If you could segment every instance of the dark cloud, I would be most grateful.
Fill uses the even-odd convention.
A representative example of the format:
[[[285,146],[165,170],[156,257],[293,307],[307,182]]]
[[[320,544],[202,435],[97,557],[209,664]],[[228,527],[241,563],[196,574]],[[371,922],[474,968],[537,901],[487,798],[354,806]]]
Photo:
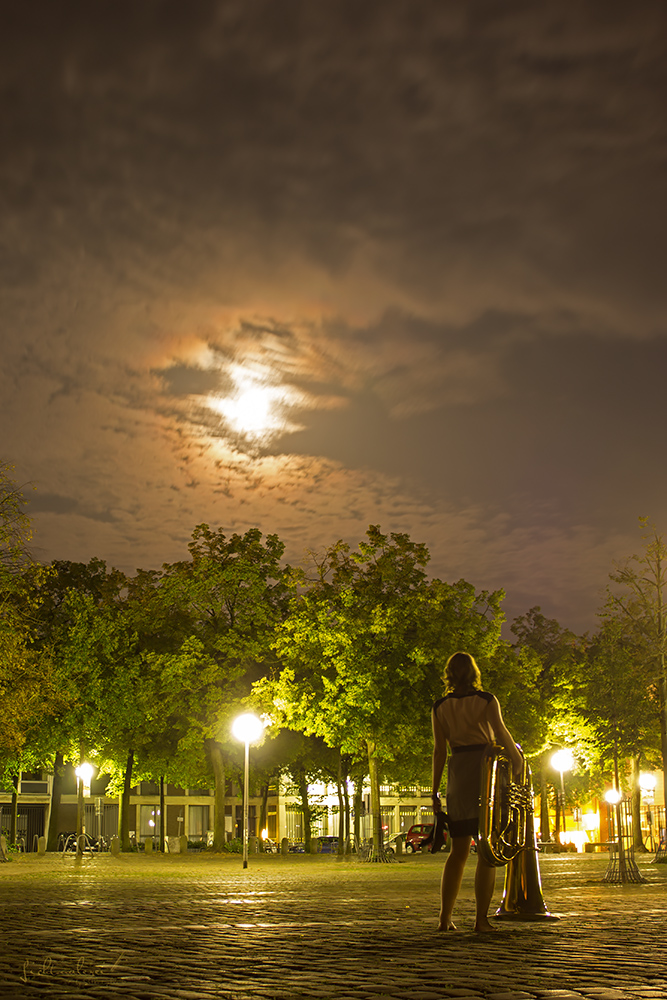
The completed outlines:
[[[284,534],[292,557],[339,537],[358,540],[369,521],[412,534],[432,547],[434,571],[508,589],[514,611],[538,602],[573,624],[590,623],[610,560],[632,550],[637,515],[666,516],[661,430],[665,423],[665,183],[666,11],[662,2],[435,2],[404,0],[308,3],[243,0],[95,4],[38,2],[5,6],[1,14],[0,219],[3,337],[0,408],[6,454],[38,488],[34,504],[38,541],[47,557],[104,559],[130,569],[181,557],[193,524],[206,519],[233,531],[254,524]],[[259,431],[240,426],[239,409],[270,410]]]

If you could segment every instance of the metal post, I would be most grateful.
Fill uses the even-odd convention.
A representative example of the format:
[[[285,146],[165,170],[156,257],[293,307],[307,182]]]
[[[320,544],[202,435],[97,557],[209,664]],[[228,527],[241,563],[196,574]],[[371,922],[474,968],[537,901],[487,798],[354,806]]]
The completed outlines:
[[[563,833],[566,833],[565,801],[564,779],[563,775],[563,771],[561,769],[560,773],[561,783],[561,803],[562,823],[562,827]]]
[[[249,742],[246,738],[245,743],[244,787],[243,792],[243,869],[247,868],[248,864],[248,795],[249,773]]]

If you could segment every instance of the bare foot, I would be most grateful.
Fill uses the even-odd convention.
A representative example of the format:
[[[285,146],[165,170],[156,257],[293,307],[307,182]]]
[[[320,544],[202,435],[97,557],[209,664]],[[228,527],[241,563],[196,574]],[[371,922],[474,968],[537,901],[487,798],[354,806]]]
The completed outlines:
[[[441,921],[438,926],[437,930],[440,932],[452,931],[456,931],[457,929],[456,925],[450,920],[448,921]]]
[[[478,933],[495,933],[496,928],[492,926],[487,918],[485,918],[476,920],[474,927],[474,931]]]

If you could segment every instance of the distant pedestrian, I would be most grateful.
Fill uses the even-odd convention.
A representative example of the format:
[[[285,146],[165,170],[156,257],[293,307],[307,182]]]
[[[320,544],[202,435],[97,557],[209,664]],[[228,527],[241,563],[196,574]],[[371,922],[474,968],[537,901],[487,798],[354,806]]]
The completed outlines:
[[[500,744],[507,750],[517,777],[521,772],[523,764],[521,755],[502,718],[499,702],[495,696],[482,690],[481,675],[474,658],[467,652],[457,652],[448,658],[444,674],[446,695],[433,704],[432,716],[434,743],[432,781],[432,797],[436,815],[442,811],[439,789],[449,749],[451,756],[447,770],[446,810],[451,841],[450,852],[444,868],[441,887],[441,907],[438,929],[444,931],[457,930],[451,918],[460,888],[472,838],[477,838],[482,761],[487,745],[494,742]],[[480,933],[493,930],[488,918],[488,912],[495,885],[495,868],[487,863],[478,851],[475,881],[476,915],[474,929]]]

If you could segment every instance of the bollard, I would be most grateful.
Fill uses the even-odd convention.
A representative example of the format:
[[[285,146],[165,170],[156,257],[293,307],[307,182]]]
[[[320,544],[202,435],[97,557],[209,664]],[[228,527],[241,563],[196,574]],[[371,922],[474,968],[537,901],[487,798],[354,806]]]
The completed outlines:
[[[121,848],[121,844],[119,836],[113,836],[110,841],[110,852],[114,857],[118,857],[120,853]]]
[[[179,837],[180,847],[180,853],[187,854],[188,846],[188,840],[187,835],[183,834]]]
[[[147,855],[153,853],[153,841],[150,837],[144,841],[144,851]]]
[[[38,838],[38,843],[37,852],[38,856],[43,856],[46,852],[46,843],[47,845],[46,837],[42,836]]]
[[[280,852],[283,855],[287,855],[289,852],[289,840],[287,837],[283,837],[281,841],[281,845]]]
[[[248,853],[251,854],[257,853],[257,836],[251,835],[248,839]]]

